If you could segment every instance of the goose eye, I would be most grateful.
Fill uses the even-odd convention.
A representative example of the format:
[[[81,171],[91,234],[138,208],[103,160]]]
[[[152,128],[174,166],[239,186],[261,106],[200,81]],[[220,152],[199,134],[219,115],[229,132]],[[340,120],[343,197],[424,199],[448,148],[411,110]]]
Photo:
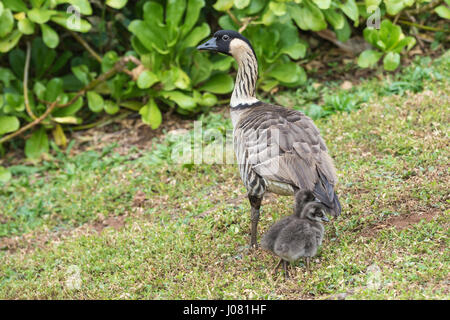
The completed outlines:
[[[227,41],[231,38],[227,35],[223,35],[222,39],[225,41]]]

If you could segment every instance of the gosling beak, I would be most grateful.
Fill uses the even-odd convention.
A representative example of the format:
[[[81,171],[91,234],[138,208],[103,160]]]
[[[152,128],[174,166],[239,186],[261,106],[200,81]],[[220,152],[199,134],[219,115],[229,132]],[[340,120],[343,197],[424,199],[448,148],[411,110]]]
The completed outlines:
[[[213,37],[205,43],[198,46],[197,49],[200,50],[204,50],[217,51],[218,49],[218,47],[216,43],[216,39],[217,38]]]

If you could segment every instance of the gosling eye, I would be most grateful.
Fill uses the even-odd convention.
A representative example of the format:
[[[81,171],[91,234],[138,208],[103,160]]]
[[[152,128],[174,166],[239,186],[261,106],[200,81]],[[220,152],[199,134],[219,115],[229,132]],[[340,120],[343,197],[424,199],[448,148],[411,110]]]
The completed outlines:
[[[231,38],[227,35],[223,35],[222,40],[227,41]]]

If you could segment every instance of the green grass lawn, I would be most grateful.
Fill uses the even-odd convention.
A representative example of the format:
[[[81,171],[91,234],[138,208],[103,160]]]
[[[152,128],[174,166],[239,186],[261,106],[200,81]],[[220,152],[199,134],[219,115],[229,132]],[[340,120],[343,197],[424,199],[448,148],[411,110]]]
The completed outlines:
[[[249,250],[250,209],[236,165],[200,165],[184,166],[171,164],[167,156],[174,144],[167,138],[151,150],[143,152],[131,147],[125,155],[116,151],[117,143],[101,151],[85,151],[71,158],[57,149],[51,158],[36,166],[18,165],[10,167],[14,178],[0,189],[0,299],[321,299],[343,297],[351,299],[449,299],[450,282],[449,228],[450,216],[448,192],[449,188],[449,54],[430,66],[434,70],[427,78],[423,68],[419,80],[406,82],[415,70],[403,77],[405,81],[385,78],[363,82],[348,93],[342,90],[336,94],[352,105],[351,95],[364,91],[370,92],[370,98],[363,100],[351,112],[334,114],[316,121],[336,163],[339,179],[337,188],[342,204],[342,215],[326,225],[326,237],[317,257],[313,259],[311,275],[306,274],[302,260],[295,265],[293,278],[285,281],[283,275],[272,276],[271,271],[277,259],[263,250]],[[292,212],[292,197],[268,196],[263,203],[259,237],[275,221]],[[207,127],[230,128],[230,122],[220,114],[212,114],[204,118]],[[291,99],[298,99],[298,93],[291,92]],[[442,76],[434,76],[436,69]]]

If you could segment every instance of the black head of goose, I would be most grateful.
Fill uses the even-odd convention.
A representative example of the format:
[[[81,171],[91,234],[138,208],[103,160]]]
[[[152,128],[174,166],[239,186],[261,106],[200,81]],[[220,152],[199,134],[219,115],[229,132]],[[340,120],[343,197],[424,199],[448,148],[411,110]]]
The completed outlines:
[[[207,42],[197,47],[197,49],[222,53],[234,57],[239,66],[235,84],[230,103],[232,120],[234,129],[234,148],[241,177],[247,189],[251,208],[251,246],[257,246],[257,229],[260,207],[265,191],[283,195],[292,195],[298,190],[311,190],[316,199],[325,205],[333,216],[338,216],[341,211],[341,206],[334,189],[337,179],[333,162],[328,154],[326,146],[317,128],[311,119],[301,112],[259,101],[256,97],[256,83],[258,75],[258,65],[255,53],[249,41],[238,32],[229,30],[220,30]]]

